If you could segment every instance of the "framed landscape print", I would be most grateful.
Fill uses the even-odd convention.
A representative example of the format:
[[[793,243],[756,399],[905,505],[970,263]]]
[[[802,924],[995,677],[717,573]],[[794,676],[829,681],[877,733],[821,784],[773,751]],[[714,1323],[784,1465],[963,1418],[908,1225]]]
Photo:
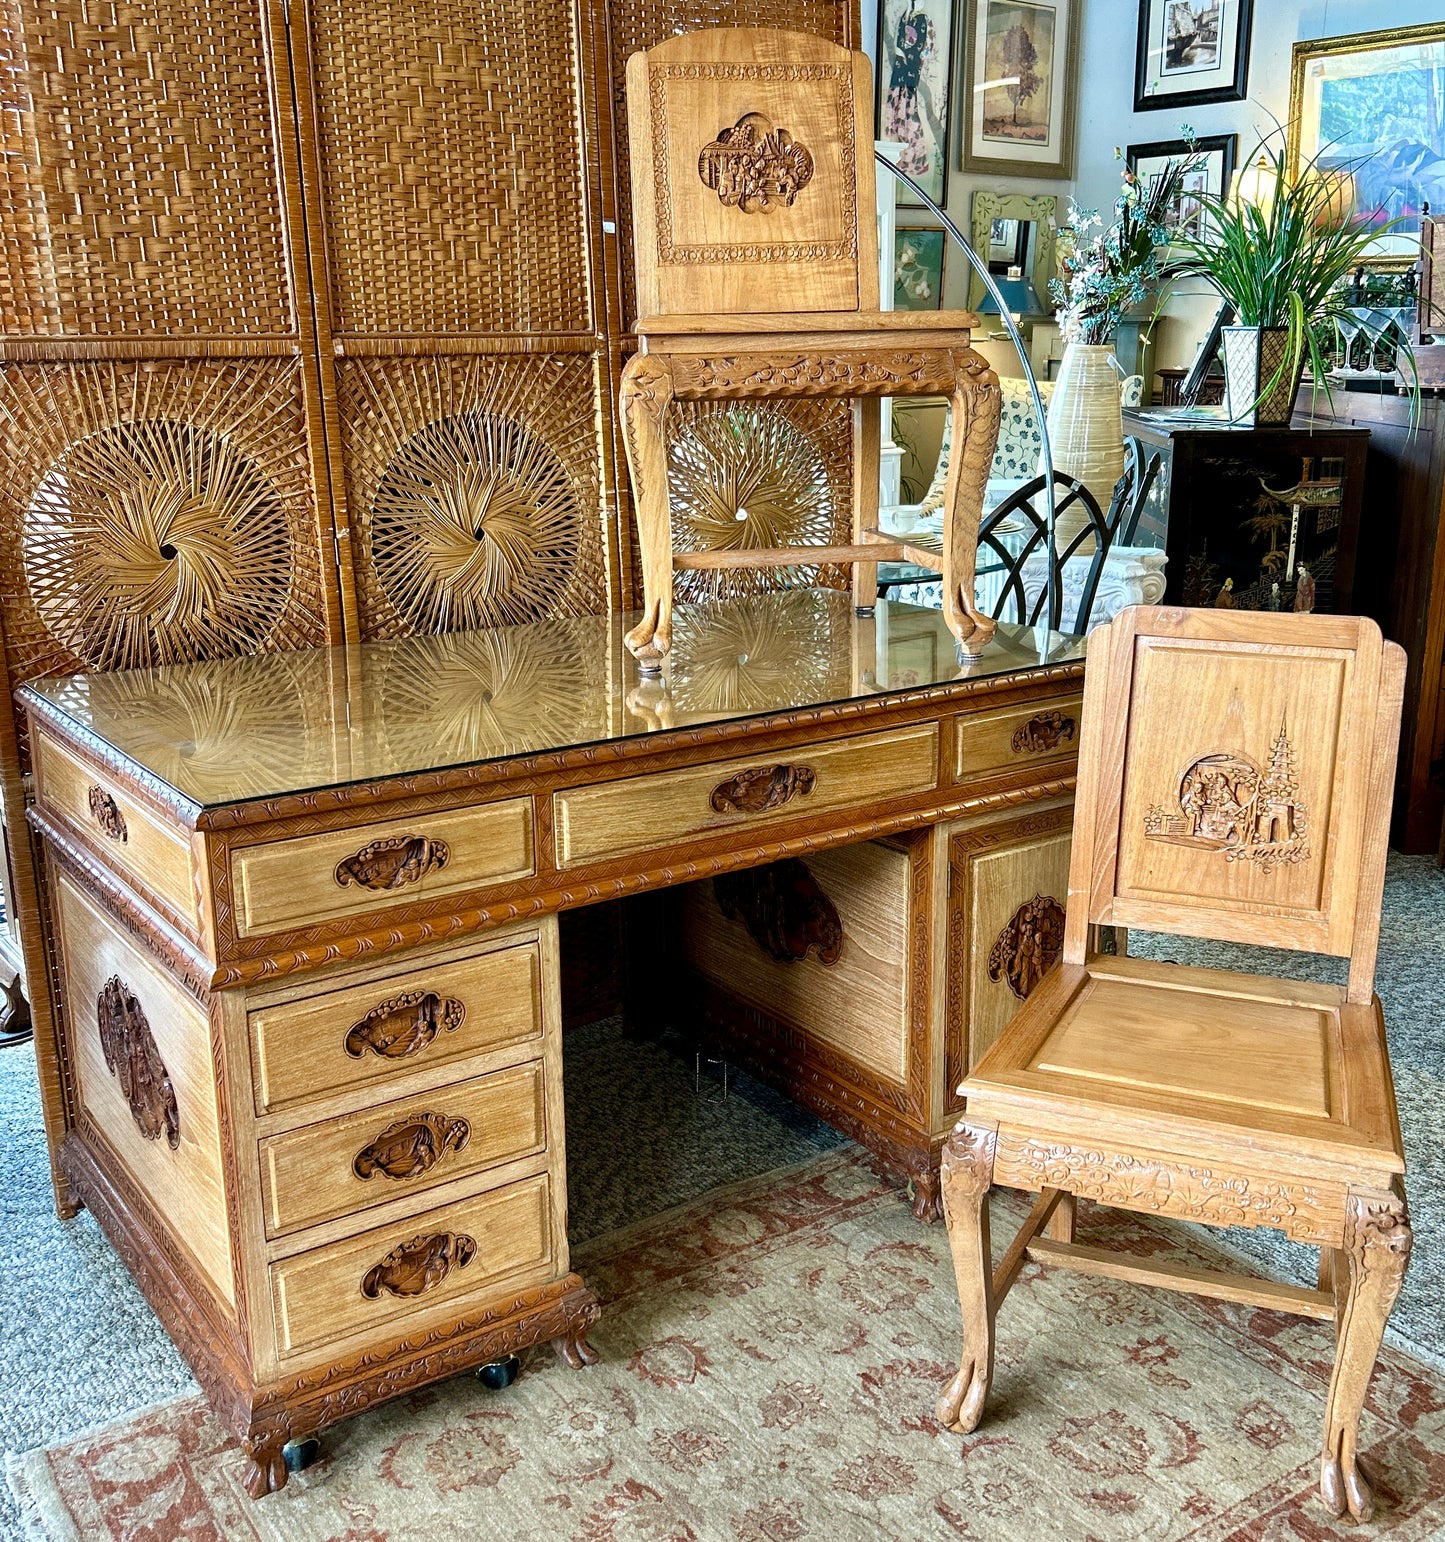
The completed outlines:
[[[954,0],[879,0],[877,138],[900,142],[904,147],[896,165],[914,178],[937,203],[945,202],[950,121],[954,27]],[[917,201],[905,185],[898,184],[898,205],[917,207]]]
[[[894,277],[894,309],[931,310],[941,308],[942,298],[945,233],[940,229],[899,228],[895,234]]]
[[[976,0],[971,12],[966,51],[966,96],[961,159],[965,171],[1062,180],[1072,175],[1074,97],[1078,20],[1076,0]]]
[[[1134,111],[1184,107],[1246,98],[1252,0],[1139,0]]]
[[[1126,152],[1127,166],[1145,183],[1163,172],[1169,162],[1182,160],[1193,154],[1199,157],[1199,165],[1186,175],[1180,198],[1170,220],[1170,234],[1201,240],[1208,234],[1208,219],[1198,200],[1199,192],[1223,196],[1229,191],[1237,154],[1237,135],[1197,137],[1192,146],[1185,140],[1160,141],[1130,145]]]
[[[1372,266],[1407,266],[1418,258],[1421,206],[1445,210],[1445,128],[1441,108],[1445,84],[1445,24],[1439,23],[1294,44],[1290,116],[1290,147],[1293,167],[1318,156],[1322,165],[1346,168],[1353,179],[1356,211],[1371,216],[1383,231],[1370,254]]]

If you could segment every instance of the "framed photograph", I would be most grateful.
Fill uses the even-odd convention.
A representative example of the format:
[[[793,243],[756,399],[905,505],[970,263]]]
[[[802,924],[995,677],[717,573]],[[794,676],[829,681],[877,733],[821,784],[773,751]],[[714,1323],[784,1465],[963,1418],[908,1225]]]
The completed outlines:
[[[1231,134],[1198,138],[1191,149],[1200,159],[1200,164],[1186,176],[1185,185],[1170,221],[1171,233],[1198,240],[1208,234],[1207,216],[1198,200],[1198,193],[1209,193],[1221,197],[1228,193],[1236,162],[1238,136]],[[1182,139],[1129,145],[1126,151],[1127,166],[1145,183],[1162,172],[1170,161],[1182,160],[1191,155],[1190,144]]]
[[[894,276],[894,309],[933,310],[942,308],[942,298],[945,234],[941,229],[899,228],[895,233]]]
[[[904,148],[896,163],[941,205],[945,202],[953,72],[954,0],[879,0],[877,138],[900,142]],[[898,185],[898,205],[919,207],[908,188]]]
[[[1433,209],[1445,209],[1445,124],[1439,107],[1445,87],[1445,22],[1294,44],[1290,115],[1290,151],[1294,167],[1319,155],[1322,166],[1344,165],[1353,179],[1355,210],[1370,215],[1381,228],[1399,222],[1383,233],[1368,256],[1374,267],[1404,267],[1419,258],[1420,210],[1427,201]]]
[[[966,98],[961,153],[962,168],[970,172],[1011,176],[1066,179],[1072,176],[1078,17],[1077,0],[976,0],[966,42]]]
[[[1134,111],[1185,107],[1209,103],[1242,100],[1246,97],[1252,0],[1140,0],[1135,76]]]

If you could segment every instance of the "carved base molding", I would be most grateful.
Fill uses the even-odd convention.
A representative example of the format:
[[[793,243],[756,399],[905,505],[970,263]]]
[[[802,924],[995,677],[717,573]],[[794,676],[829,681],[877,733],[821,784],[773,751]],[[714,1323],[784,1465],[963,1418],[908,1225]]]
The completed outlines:
[[[281,1447],[431,1382],[553,1339],[569,1364],[580,1367],[597,1359],[586,1335],[601,1315],[597,1300],[579,1276],[574,1273],[527,1291],[510,1293],[446,1327],[414,1335],[264,1387],[253,1387],[237,1332],[221,1307],[180,1260],[171,1258],[139,1218],[148,1208],[122,1174],[112,1172],[104,1157],[72,1131],[60,1148],[60,1164],[77,1198],[90,1210],[198,1380],[214,1411],[241,1442],[250,1461],[243,1482],[254,1498],[282,1488],[288,1478]]]
[[[1241,1175],[1237,1168],[1217,1172],[1210,1166],[1144,1150],[1131,1151],[1073,1139],[1030,1134],[1004,1126],[999,1130],[993,1180],[1000,1185],[1036,1191],[1054,1187],[1108,1206],[1170,1216],[1217,1226],[1269,1227],[1283,1231],[1294,1240],[1330,1247],[1340,1247],[1343,1233],[1346,1192],[1343,1184],[1312,1184]]]

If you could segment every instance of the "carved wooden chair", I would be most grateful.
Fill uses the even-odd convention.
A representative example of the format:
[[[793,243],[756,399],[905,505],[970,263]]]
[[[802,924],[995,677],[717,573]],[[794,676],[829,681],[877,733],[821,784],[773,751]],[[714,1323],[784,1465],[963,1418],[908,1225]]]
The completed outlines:
[[[943,1196],[964,1319],[962,1368],[938,1402],[940,1422],[964,1434],[979,1425],[993,1370],[995,1314],[1025,1259],[1334,1321],[1338,1348],[1326,1406],[1320,1493],[1332,1513],[1368,1519],[1373,1494],[1355,1458],[1358,1420],[1384,1328],[1409,1260],[1411,1236],[1402,1183],[1404,1168],[1381,1009],[1373,984],[1406,656],[1367,619],[1132,607],[1090,636],[1074,833],[1062,956],[961,1086],[968,1108],[943,1152]],[[1318,1290],[1158,1262],[1139,1263],[1072,1240],[1074,1198],[1217,1225],[1268,1226],[1321,1249]],[[1124,926],[1349,957],[1348,986],[1324,986],[1091,953],[1091,925]],[[987,1190],[992,1182],[1040,1195],[997,1268],[991,1267]]]
[[[621,406],[642,557],[646,608],[626,642],[645,667],[654,669],[671,644],[672,576],[677,569],[854,563],[854,602],[865,612],[874,604],[878,560],[909,560],[943,573],[947,622],[963,650],[981,652],[995,628],[973,601],[975,543],[999,417],[998,379],[970,343],[971,313],[879,311],[871,69],[865,56],[815,36],[782,30],[710,28],[668,40],[628,60],[627,85],[640,348],[622,371]],[[750,533],[726,549],[674,553],[669,509],[667,423],[674,400],[743,400],[782,395],[855,398],[854,545],[770,547]],[[958,451],[951,459],[942,540],[908,543],[878,531],[878,399],[884,395],[948,395]],[[749,510],[739,506],[735,519],[748,527]]]

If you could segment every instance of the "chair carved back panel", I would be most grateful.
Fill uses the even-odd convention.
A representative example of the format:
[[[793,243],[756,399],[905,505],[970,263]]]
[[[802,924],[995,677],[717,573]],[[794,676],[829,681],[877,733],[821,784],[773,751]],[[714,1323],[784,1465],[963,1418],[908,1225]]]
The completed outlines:
[[[1389,805],[1378,778],[1393,769],[1395,730],[1380,730],[1376,716],[1388,675],[1403,667],[1401,651],[1370,620],[1328,616],[1233,617],[1218,612],[1136,607],[1092,635],[1080,779],[1095,827],[1076,847],[1070,882],[1070,940],[1078,946],[1088,920],[1366,959],[1372,972]]]
[[[871,132],[871,82],[866,60],[824,39],[787,31],[729,29],[724,46],[706,32],[673,38],[634,58],[627,67],[630,152],[651,165],[651,195],[634,205],[639,315],[847,312],[877,308],[876,218]]]

